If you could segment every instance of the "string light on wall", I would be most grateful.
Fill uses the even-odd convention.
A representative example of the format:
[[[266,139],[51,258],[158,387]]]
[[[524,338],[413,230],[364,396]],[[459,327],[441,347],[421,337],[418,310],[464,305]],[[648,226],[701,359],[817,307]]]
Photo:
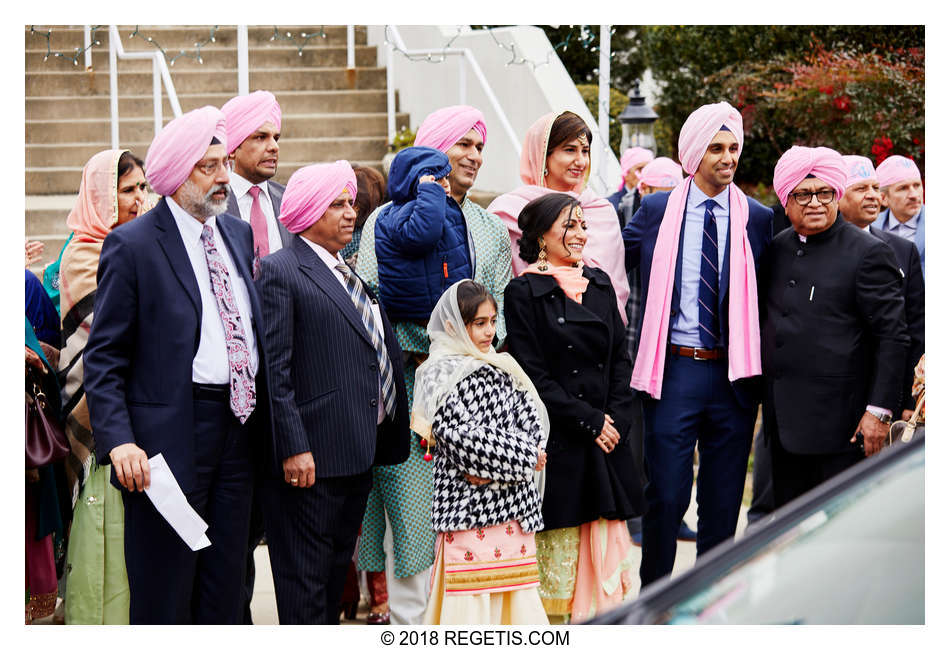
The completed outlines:
[[[199,64],[203,64],[203,59],[201,55],[201,48],[216,41],[215,36],[219,26],[212,26],[209,30],[209,34],[208,38],[194,44],[196,51],[194,54],[183,49],[179,51],[179,53],[169,60],[169,65],[174,66],[176,60],[182,57],[192,58],[196,60]],[[131,39],[137,36],[155,47],[168,59],[168,52],[161,46],[159,42],[152,37],[143,35],[139,30],[139,26],[136,25],[134,31],[128,36]]]
[[[442,53],[434,55],[430,52],[423,54],[411,54],[399,47],[389,39],[389,34],[390,26],[386,25],[384,29],[384,44],[392,46],[395,51],[403,55],[407,60],[415,62],[441,63],[447,58],[447,51],[462,32],[464,26],[456,25],[456,32],[448,42],[440,48]]]
[[[36,29],[32,24],[30,30],[31,35],[45,37],[46,43],[46,53],[43,60],[46,61],[51,57],[57,57],[72,61],[73,65],[78,65],[79,59],[86,51],[96,45],[101,45],[100,41],[95,38],[96,31],[105,28],[101,25],[90,26],[90,44],[86,47],[76,47],[74,55],[70,56],[61,52],[52,50],[50,41],[52,33],[52,28],[48,28],[45,33]]]
[[[300,37],[304,39],[302,44],[298,44],[296,37],[289,31],[281,33],[278,27],[274,26],[274,31],[269,40],[271,41],[280,40],[287,40],[291,41],[298,51],[298,56],[302,56],[303,50],[309,43],[311,39],[318,37],[326,40],[327,36],[323,25],[318,33],[311,33],[301,32]]]

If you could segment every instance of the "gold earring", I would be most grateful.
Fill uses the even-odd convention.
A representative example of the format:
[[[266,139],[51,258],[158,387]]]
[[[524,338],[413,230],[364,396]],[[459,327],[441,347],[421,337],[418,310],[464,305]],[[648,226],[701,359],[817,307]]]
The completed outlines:
[[[549,175],[547,174],[549,173],[547,168],[546,167],[543,171],[543,175],[545,176]]]
[[[543,239],[539,239],[539,244],[540,248],[538,256],[538,270],[542,271],[546,271],[548,268],[546,251],[546,247]]]

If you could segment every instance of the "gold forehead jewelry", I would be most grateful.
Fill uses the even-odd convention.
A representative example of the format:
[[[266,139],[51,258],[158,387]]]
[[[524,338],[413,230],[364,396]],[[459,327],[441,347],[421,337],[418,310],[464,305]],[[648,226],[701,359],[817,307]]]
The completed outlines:
[[[583,218],[583,212],[581,207],[579,204],[574,206],[573,211],[573,217],[579,220]]]
[[[582,133],[580,134],[579,134],[577,139],[584,145],[588,144],[586,136],[586,134]]]
[[[345,194],[349,195],[350,193],[348,188],[346,187],[344,187],[341,193],[341,194]]]

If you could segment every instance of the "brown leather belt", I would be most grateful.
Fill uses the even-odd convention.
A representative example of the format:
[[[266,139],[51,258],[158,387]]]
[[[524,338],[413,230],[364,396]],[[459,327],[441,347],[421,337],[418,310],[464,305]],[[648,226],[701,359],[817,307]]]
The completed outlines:
[[[724,348],[705,349],[679,346],[671,343],[670,348],[671,353],[675,355],[692,358],[696,360],[721,360],[726,358],[727,354]]]

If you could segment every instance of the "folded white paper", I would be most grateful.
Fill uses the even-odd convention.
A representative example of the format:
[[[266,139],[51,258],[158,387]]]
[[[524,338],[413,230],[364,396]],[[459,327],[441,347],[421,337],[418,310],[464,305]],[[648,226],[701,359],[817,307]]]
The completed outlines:
[[[196,551],[212,545],[206,534],[209,526],[197,513],[188,502],[178,483],[161,453],[149,459],[150,471],[150,486],[144,490],[159,512],[192,550]]]

